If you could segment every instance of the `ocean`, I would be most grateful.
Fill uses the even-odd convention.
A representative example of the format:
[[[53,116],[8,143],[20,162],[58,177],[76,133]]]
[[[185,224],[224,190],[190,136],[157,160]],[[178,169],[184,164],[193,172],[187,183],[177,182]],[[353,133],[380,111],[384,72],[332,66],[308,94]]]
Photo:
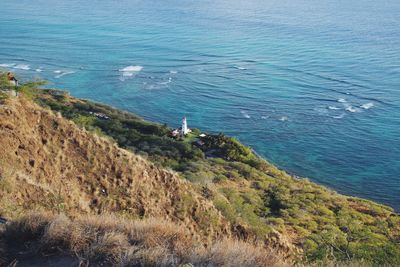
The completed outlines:
[[[189,126],[212,132],[222,132],[236,137],[273,163],[289,172],[327,186],[344,194],[366,198],[400,209],[400,0],[379,1],[365,0],[352,1],[330,0],[252,0],[246,1],[228,0],[147,0],[93,1],[63,0],[2,0],[0,18],[0,67],[14,71],[22,80],[47,79],[50,87],[67,89],[75,96],[102,102],[140,115],[147,119],[177,126],[183,116],[187,116]]]

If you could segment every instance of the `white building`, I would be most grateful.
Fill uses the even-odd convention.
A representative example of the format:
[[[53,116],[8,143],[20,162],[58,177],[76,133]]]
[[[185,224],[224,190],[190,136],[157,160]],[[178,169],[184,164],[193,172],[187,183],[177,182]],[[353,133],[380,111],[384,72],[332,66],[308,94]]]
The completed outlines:
[[[183,117],[182,122],[181,131],[181,135],[183,136],[187,135],[190,131],[190,130],[187,126],[187,121],[186,117]]]
[[[172,131],[171,134],[173,137],[177,137],[179,136],[183,137],[187,135],[187,134],[191,132],[191,131],[187,126],[187,122],[186,117],[183,117],[182,122],[182,126]]]

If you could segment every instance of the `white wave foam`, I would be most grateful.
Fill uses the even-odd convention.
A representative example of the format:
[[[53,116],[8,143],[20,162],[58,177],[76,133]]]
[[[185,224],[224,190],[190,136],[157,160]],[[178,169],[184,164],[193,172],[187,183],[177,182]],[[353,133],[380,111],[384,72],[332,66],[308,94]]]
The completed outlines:
[[[169,76],[168,81],[158,83],[161,85],[167,85],[172,82],[172,77],[170,77]]]
[[[261,119],[265,119],[264,120],[269,118],[269,116],[261,116]]]
[[[26,70],[30,70],[30,69],[29,65],[25,64],[18,64],[12,67],[16,69]]]
[[[34,71],[38,72],[42,72],[43,70],[39,68],[38,68]]]
[[[169,73],[173,74],[177,74],[178,72],[179,71],[172,70],[171,69]]]
[[[371,102],[361,105],[361,108],[365,109],[369,109],[373,107],[374,105],[374,103]]]
[[[361,110],[360,109],[349,105],[349,106],[346,107],[346,111],[348,111],[352,113],[360,112]]]
[[[333,116],[333,118],[338,119],[340,119],[344,117],[345,115],[345,113],[343,113],[337,116]]]
[[[125,77],[131,77],[135,75],[143,69],[143,67],[138,65],[132,65],[118,70],[120,71],[118,72],[122,72],[122,78],[119,79],[122,81],[126,80],[123,78]]]
[[[340,108],[335,106],[329,106],[328,109],[333,110],[340,110]]]
[[[240,111],[243,116],[248,119],[252,117],[245,111]]]
[[[341,98],[337,100],[339,103],[346,103],[347,101],[345,100],[347,99]]]
[[[119,69],[120,72],[140,72],[143,68],[142,66],[136,65],[135,66],[131,65],[132,66],[128,66],[122,69]]]
[[[288,117],[287,116],[283,116],[278,119],[283,122],[285,121],[288,121]]]
[[[239,66],[235,66],[233,67],[239,70],[246,70],[246,68],[244,67]]]
[[[12,67],[16,65],[15,63],[2,63],[1,65],[0,63],[0,67],[2,67],[7,68]]]
[[[56,70],[55,69],[54,73],[58,74],[63,72],[60,70]]]
[[[58,78],[56,79],[63,77],[63,76],[75,73],[74,71],[68,71],[64,72],[56,72],[60,74],[58,75],[56,75],[55,78]]]
[[[121,74],[125,77],[130,77],[134,75],[134,73],[132,72],[124,72]]]

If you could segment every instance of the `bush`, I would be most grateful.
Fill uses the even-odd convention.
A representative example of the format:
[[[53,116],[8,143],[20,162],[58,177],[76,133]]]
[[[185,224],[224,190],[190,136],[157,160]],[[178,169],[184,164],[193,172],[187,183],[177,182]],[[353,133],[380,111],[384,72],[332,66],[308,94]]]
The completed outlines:
[[[200,140],[204,143],[201,147],[204,152],[213,151],[214,156],[220,157],[230,161],[238,161],[245,162],[255,158],[254,154],[253,154],[249,148],[243,145],[236,139],[232,137],[225,136],[225,135],[221,133],[217,135],[207,135]]]
[[[9,98],[8,94],[1,92],[0,93],[0,104],[4,104],[5,100],[7,100]]]

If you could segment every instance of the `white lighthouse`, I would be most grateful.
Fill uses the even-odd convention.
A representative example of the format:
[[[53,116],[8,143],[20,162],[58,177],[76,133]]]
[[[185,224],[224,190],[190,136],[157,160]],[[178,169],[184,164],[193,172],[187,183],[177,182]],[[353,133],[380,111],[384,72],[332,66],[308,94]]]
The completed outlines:
[[[172,137],[184,137],[189,133],[191,132],[191,128],[190,130],[187,126],[187,122],[186,117],[183,117],[182,122],[182,126],[172,131],[171,134]]]
[[[187,126],[187,121],[186,117],[183,117],[182,122],[181,131],[181,135],[185,136],[186,135],[190,132],[190,128],[189,130]]]

